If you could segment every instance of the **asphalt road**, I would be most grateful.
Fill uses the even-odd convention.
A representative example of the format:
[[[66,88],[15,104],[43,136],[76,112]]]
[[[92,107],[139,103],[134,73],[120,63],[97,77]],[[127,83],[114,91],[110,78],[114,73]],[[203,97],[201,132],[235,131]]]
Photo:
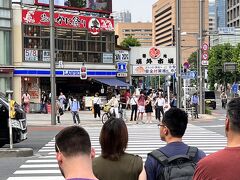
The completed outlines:
[[[14,147],[19,148],[23,147],[28,148],[33,148],[34,152],[34,155],[37,156],[38,154],[37,155],[38,150],[52,139],[63,127],[59,126],[48,126],[44,127],[36,126],[29,126],[28,129],[28,139],[25,141],[18,144],[15,144]],[[196,120],[190,121],[188,122],[190,123],[197,126],[202,127],[211,131],[216,132],[222,135],[225,135],[224,130],[224,122],[226,111],[220,108],[218,102],[217,110],[213,110],[212,112],[214,116],[214,118],[205,120],[204,119],[200,120]],[[14,173],[19,167],[21,165],[27,160],[31,158],[24,158],[20,157],[18,158],[0,158],[0,180],[4,180],[6,179]],[[6,148],[9,145],[5,145]]]
[[[36,154],[41,147],[43,146],[59,132],[59,130],[63,128],[64,127],[30,127],[32,126],[28,127],[28,139],[18,144],[14,144],[14,147],[17,148],[32,148],[34,151],[34,155],[37,156],[37,154]],[[4,180],[6,179],[14,173],[19,167],[22,164],[27,160],[31,158],[24,157],[26,158],[21,157],[15,158],[14,157],[10,158],[9,157],[7,158],[0,158],[0,180]],[[7,147],[10,145],[6,145],[3,147]]]

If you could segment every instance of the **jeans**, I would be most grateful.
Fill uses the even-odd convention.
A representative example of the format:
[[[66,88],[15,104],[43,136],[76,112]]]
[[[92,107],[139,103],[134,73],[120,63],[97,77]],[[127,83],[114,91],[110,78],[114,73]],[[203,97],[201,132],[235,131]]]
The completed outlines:
[[[79,125],[80,124],[80,120],[79,116],[78,111],[72,111],[73,121],[75,125],[76,123],[76,117]]]

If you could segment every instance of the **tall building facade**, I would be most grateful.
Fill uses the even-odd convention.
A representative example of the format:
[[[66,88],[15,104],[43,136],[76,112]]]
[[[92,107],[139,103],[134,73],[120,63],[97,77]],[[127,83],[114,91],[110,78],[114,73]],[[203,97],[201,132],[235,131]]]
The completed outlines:
[[[227,26],[232,27],[240,27],[240,0],[228,0],[227,18],[228,18]]]
[[[120,44],[123,40],[129,36],[131,36],[134,38],[135,38],[140,42],[141,46],[152,46],[152,23],[145,22],[127,23],[121,23],[121,22],[117,24],[115,28],[115,34],[119,36],[118,40],[118,44]]]
[[[12,30],[12,23],[11,16],[12,18],[11,4],[11,0],[0,0],[0,27],[0,92],[5,93],[7,89],[8,90],[12,89],[12,82],[11,84],[13,74],[12,59],[12,47],[11,49],[12,44],[12,40],[11,36]]]
[[[67,96],[76,96],[79,100],[88,95],[93,95],[97,92],[104,92],[100,94],[105,96],[109,86],[119,87],[119,81],[116,77],[117,73],[114,60],[115,48],[115,38],[113,20],[110,16],[102,16],[94,14],[90,15],[82,11],[77,13],[71,9],[64,10],[55,8],[54,16],[55,22],[54,30],[55,38],[55,52],[56,72],[56,86],[57,96],[61,91]],[[14,92],[15,100],[20,104],[22,95],[26,90],[31,96],[31,103],[40,103],[41,95],[44,90],[48,94],[50,91],[50,31],[49,22],[50,16],[48,6],[43,7],[33,2],[33,4],[12,4],[13,14],[13,26],[12,30],[14,44],[13,45],[13,64],[14,68],[13,79]],[[101,78],[108,79],[104,83]],[[81,76],[84,69],[85,76]],[[114,85],[108,85],[114,81]]]
[[[152,7],[153,31],[153,46],[175,46],[175,32],[176,16],[175,11],[176,13],[176,7],[175,0],[158,0]],[[195,0],[181,0],[181,32],[183,32],[184,36],[182,36],[182,57],[183,61],[187,60],[192,52],[196,51],[197,47],[197,43],[199,28],[199,2]],[[204,18],[204,30],[208,30],[209,22],[209,17],[205,15]],[[205,12],[207,12],[203,14],[208,14],[208,0],[205,1]]]
[[[216,0],[216,28],[223,27],[227,27],[227,23],[228,19],[227,18],[227,0]]]
[[[110,15],[114,18],[114,21],[115,27],[117,23],[122,22],[130,23],[131,21],[131,14],[128,10],[126,11],[114,12]]]
[[[216,15],[215,10],[216,9],[215,6],[215,1],[213,2],[209,2],[209,33],[211,34],[216,31],[216,17],[215,19]]]

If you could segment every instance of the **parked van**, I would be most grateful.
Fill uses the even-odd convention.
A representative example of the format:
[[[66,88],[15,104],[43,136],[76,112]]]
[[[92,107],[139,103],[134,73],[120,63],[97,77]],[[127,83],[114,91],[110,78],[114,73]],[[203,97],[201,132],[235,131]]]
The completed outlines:
[[[15,112],[15,116],[12,120],[12,127],[13,143],[18,143],[26,139],[27,139],[27,131],[26,114],[21,107],[21,106],[16,103],[14,105]],[[0,95],[0,147],[4,146],[5,144],[9,144],[9,129],[8,122],[9,114],[8,101],[2,93]]]

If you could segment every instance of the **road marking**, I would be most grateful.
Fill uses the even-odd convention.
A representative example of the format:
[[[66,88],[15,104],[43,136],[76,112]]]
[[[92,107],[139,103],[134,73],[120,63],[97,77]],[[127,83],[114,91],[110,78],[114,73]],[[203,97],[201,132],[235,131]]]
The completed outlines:
[[[66,179],[62,176],[31,176],[31,177],[29,176],[27,177],[10,177],[6,180],[64,180]]]
[[[221,127],[225,127],[225,125],[209,125],[205,126],[200,126],[198,127],[205,128],[214,128]]]
[[[53,139],[40,149],[37,155],[33,156],[32,159],[26,161],[8,180],[62,180],[64,179],[61,174],[58,168],[57,159],[56,161],[55,143],[54,139]],[[160,140],[159,130],[156,124],[146,125],[134,125],[128,126],[129,138],[128,146],[126,152],[134,154],[140,155],[145,163],[147,156],[148,153],[165,145],[166,143]],[[204,151],[207,155],[215,152],[222,149],[226,146],[226,137],[223,136],[209,130],[189,124],[183,139],[184,142],[192,146],[196,146],[200,149]],[[92,147],[95,148],[96,156],[99,156],[101,152],[101,147],[99,141],[99,136],[101,128],[97,127],[85,127],[89,134],[91,139]]]
[[[59,167],[58,164],[32,164],[30,165],[21,165],[20,168],[40,168],[53,167],[57,167],[58,168]]]
[[[18,170],[15,172],[13,173],[16,174],[59,174],[60,172],[60,170],[58,169],[56,170]]]

